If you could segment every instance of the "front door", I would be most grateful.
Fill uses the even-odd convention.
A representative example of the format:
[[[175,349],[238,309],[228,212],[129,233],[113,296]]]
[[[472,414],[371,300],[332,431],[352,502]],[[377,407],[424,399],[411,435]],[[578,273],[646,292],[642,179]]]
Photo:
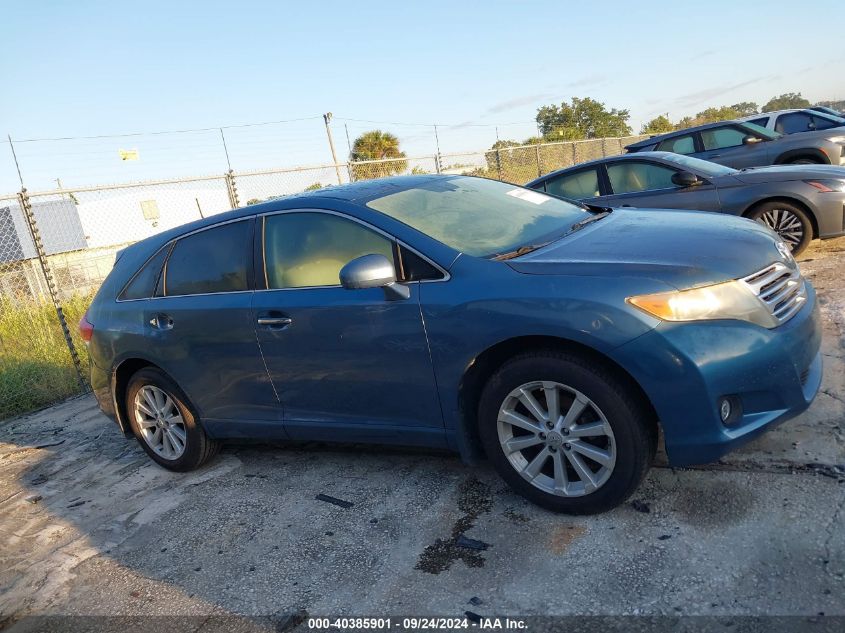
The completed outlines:
[[[746,136],[755,136],[747,130],[733,125],[710,128],[699,131],[703,150],[694,154],[696,157],[739,169],[767,164],[767,148],[764,141],[746,144],[742,141]]]
[[[621,160],[606,164],[608,180],[612,192],[600,198],[600,204],[614,207],[623,206],[650,208],[689,209],[707,211],[720,211],[721,207],[716,188],[708,182],[688,187],[680,187],[672,182],[672,177],[678,170],[663,164],[646,160]]]
[[[443,425],[430,355],[420,310],[418,282],[409,284],[411,296],[404,300],[388,299],[381,288],[346,290],[339,285],[339,269],[357,256],[374,253],[394,259],[394,241],[377,231],[343,215],[322,211],[296,211],[271,214],[259,219],[263,270],[257,283],[267,289],[256,291],[253,306],[256,318],[256,332],[266,365],[283,407],[286,433],[294,439],[380,440],[415,429],[442,432]]]

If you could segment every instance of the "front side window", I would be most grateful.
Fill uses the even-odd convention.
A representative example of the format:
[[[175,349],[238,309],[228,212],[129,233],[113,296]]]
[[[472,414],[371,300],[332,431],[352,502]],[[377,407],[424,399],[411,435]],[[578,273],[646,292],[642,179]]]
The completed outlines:
[[[447,178],[425,179],[415,186],[372,198],[366,202],[366,206],[398,220],[456,250],[474,256],[493,257],[525,245],[531,245],[559,237],[570,230],[573,224],[593,215],[588,209],[544,193],[492,180],[467,176],[456,176]]]
[[[705,151],[723,149],[740,146],[743,145],[743,138],[749,134],[744,130],[732,126],[730,127],[712,128],[704,130],[700,132]]]
[[[600,196],[598,173],[594,167],[589,169],[580,171],[574,173],[568,174],[546,181],[546,191],[554,195],[578,200]]]
[[[696,150],[693,135],[684,135],[664,140],[657,146],[657,150],[671,152],[684,155],[694,153]]]
[[[248,289],[248,272],[252,251],[251,220],[229,223],[192,234],[178,240],[174,246],[166,265],[162,279],[162,288],[164,296],[173,296],[242,291]]]
[[[675,187],[671,180],[675,170],[664,166],[651,163],[627,161],[621,161],[607,166],[608,177],[614,194],[630,193],[637,192],[670,188]]]
[[[352,220],[331,214],[315,212],[296,212],[268,216],[264,218],[264,272],[267,289],[274,289],[335,286],[340,285],[339,274],[341,268],[355,258],[369,254],[382,254],[395,264],[392,240]]]

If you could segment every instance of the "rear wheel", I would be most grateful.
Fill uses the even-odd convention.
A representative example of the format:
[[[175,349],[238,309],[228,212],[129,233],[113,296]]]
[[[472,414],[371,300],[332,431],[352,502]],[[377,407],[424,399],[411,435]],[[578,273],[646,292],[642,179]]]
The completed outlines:
[[[811,157],[800,157],[789,161],[785,164],[823,164],[822,161]]]
[[[807,247],[812,239],[812,223],[804,210],[796,205],[788,202],[780,201],[772,201],[760,205],[749,214],[749,218],[769,227],[777,233],[790,249],[793,255],[798,255]]]
[[[209,438],[199,424],[187,397],[167,375],[155,368],[147,367],[136,372],[129,381],[126,393],[126,409],[132,430],[141,446],[154,461],[168,469],[176,471],[188,471],[197,468],[214,456],[219,448],[219,443]]]
[[[498,370],[484,388],[479,409],[479,433],[487,454],[498,473],[516,492],[537,504],[554,511],[575,514],[603,512],[620,504],[638,487],[653,459],[656,446],[654,426],[634,393],[603,368],[578,356],[548,351],[521,355],[509,361]]]

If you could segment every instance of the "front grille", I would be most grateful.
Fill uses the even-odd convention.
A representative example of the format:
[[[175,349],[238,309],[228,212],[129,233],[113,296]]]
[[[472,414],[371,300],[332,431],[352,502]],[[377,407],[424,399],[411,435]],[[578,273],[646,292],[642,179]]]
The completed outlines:
[[[762,301],[780,324],[784,323],[796,314],[807,300],[805,283],[797,268],[791,268],[781,262],[776,262],[757,272],[742,279]]]

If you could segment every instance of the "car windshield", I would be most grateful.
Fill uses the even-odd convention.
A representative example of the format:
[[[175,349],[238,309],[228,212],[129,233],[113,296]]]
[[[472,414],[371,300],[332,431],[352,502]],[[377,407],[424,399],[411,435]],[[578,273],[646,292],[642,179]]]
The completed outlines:
[[[712,177],[737,173],[736,169],[701,159],[678,154],[673,154],[666,159],[681,167],[688,168],[697,172],[701,175]]]
[[[545,243],[571,230],[573,225],[595,215],[584,207],[533,190],[488,179],[463,176],[421,180],[417,186],[369,200],[367,206],[396,219],[463,253],[475,256],[492,257]]]
[[[763,127],[754,123],[748,122],[742,122],[741,126],[761,137],[768,140],[774,140],[782,137],[783,134]]]

